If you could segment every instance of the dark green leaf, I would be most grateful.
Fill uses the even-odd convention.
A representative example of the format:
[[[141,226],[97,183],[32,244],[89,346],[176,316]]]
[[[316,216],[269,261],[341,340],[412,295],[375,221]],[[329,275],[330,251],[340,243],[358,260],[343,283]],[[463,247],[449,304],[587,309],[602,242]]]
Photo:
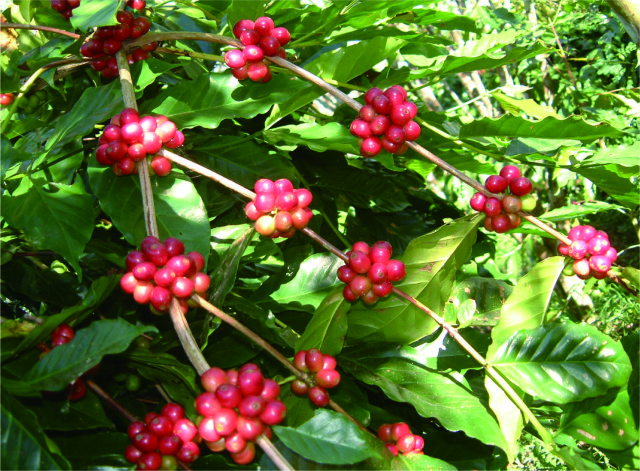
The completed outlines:
[[[81,274],[79,259],[92,233],[94,225],[91,217],[92,211],[92,197],[86,193],[83,183],[79,180],[73,185],[50,183],[40,179],[23,178],[18,188],[9,196],[5,194],[2,198],[3,214],[11,225],[24,231],[33,244],[42,249],[51,249],[61,254],[73,266],[77,273]]]
[[[366,432],[361,431],[358,427],[347,419],[341,414],[323,409],[317,409],[313,418],[296,428],[273,426],[274,434],[283,441],[285,445],[306,458],[320,463],[339,464],[352,464],[377,455],[369,443],[371,439]]]
[[[45,401],[38,401],[38,404],[30,405],[30,409],[35,413],[42,428],[46,430],[59,430],[63,431],[84,430],[99,428],[113,428],[113,424],[107,417],[99,399],[92,390],[88,389],[85,397],[77,401],[71,401],[66,397],[58,399],[53,399],[49,398]]]
[[[63,458],[55,445],[49,440],[40,427],[34,413],[20,403],[3,389],[1,396],[1,426],[2,430],[1,451],[1,468],[7,470],[38,470],[47,469],[52,470],[71,469],[71,465]]]
[[[106,471],[130,468],[132,464],[124,459],[124,451],[131,442],[130,438],[125,433],[117,432],[107,432],[101,431],[90,434],[84,433],[84,434],[68,436],[56,436],[55,441],[72,464],[74,469],[100,469]]]
[[[312,348],[316,348],[327,354],[334,355],[339,354],[342,348],[347,330],[347,314],[350,308],[350,303],[345,300],[342,294],[342,288],[336,288],[327,296],[316,310],[305,331],[296,344],[296,351],[307,350]]]
[[[316,123],[306,123],[301,125],[289,126],[284,126],[264,131],[264,135],[266,140],[271,143],[276,144],[283,142],[287,145],[291,146],[306,145],[311,149],[318,152],[323,152],[327,150],[333,150],[344,153],[358,154],[357,141],[347,128],[337,123],[329,123],[325,125],[319,125]]]
[[[151,181],[159,232],[161,240],[171,237],[179,238],[185,243],[185,252],[196,251],[202,254],[207,261],[209,250],[209,224],[204,204],[190,180],[180,172],[174,169],[167,177],[153,177]],[[140,182],[137,176],[116,177],[111,168],[89,166],[89,179],[104,211],[111,217],[114,224],[123,234],[129,243],[137,247],[147,234],[145,230]]]
[[[367,384],[378,386],[391,400],[410,403],[422,417],[434,417],[447,429],[453,431],[462,430],[467,435],[488,444],[496,445],[504,449],[506,445],[504,438],[495,417],[489,412],[488,408],[473,391],[464,376],[456,372],[443,374],[423,366],[424,362],[422,357],[415,349],[406,346],[399,348],[391,344],[383,344],[370,342],[361,346],[343,350],[340,357],[340,364],[357,378]]]
[[[78,29],[85,31],[90,28],[98,26],[103,26],[116,24],[116,14],[119,4],[109,0],[94,0],[83,3],[73,10],[73,15],[70,20],[73,26]]]
[[[492,364],[509,379],[530,395],[542,400],[563,404],[605,394],[611,388],[626,385],[632,370],[629,359],[619,343],[589,325],[555,324],[531,329],[519,330],[501,344],[492,359]]]
[[[56,391],[65,387],[82,374],[98,364],[104,355],[123,352],[134,339],[144,332],[153,332],[158,330],[151,326],[135,326],[121,319],[107,320],[95,321],[88,327],[77,331],[73,341],[55,348],[26,373],[21,383],[22,388],[26,391]],[[16,395],[22,391],[15,391]]]

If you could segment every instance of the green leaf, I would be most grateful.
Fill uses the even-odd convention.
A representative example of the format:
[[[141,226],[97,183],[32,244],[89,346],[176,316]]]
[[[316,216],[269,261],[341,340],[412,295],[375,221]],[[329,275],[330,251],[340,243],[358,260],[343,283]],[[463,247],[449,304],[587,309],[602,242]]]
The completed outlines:
[[[424,366],[422,357],[415,349],[405,346],[399,348],[395,345],[370,342],[364,345],[343,350],[340,357],[340,365],[366,384],[380,387],[391,400],[410,403],[422,417],[436,418],[442,426],[452,431],[460,431],[487,444],[491,444],[506,449],[506,443],[495,417],[490,413],[488,408],[474,392],[463,375],[457,372],[441,373]]]
[[[229,26],[233,27],[237,21],[248,18],[253,20],[265,14],[265,0],[233,0],[227,10],[228,22]]]
[[[466,301],[471,300],[475,302],[476,311],[471,322],[474,325],[495,325],[499,316],[503,305],[513,289],[511,285],[503,281],[491,278],[475,277],[475,276],[466,279],[457,284],[454,289],[449,302],[446,307],[448,312],[450,310],[457,314],[458,307],[463,305]]]
[[[93,282],[81,302],[74,306],[63,309],[60,313],[50,316],[41,324],[36,327],[18,346],[14,353],[16,354],[31,348],[44,341],[48,340],[52,331],[59,325],[75,319],[81,319],[87,315],[94,312],[108,297],[119,283],[120,276],[116,275],[112,276],[99,278]]]
[[[252,228],[246,227],[243,232],[225,252],[222,257],[219,264],[214,269],[211,276],[211,286],[210,291],[214,291],[210,298],[213,305],[220,306],[224,305],[224,299],[234,286],[240,262],[248,246],[256,235],[256,231]]]
[[[522,430],[525,424],[525,420],[521,411],[497,384],[492,380],[490,376],[485,375],[485,387],[489,395],[489,406],[494,413],[497,419],[506,442],[506,451],[510,464],[514,460],[517,450]],[[521,391],[517,391],[520,396],[524,396]]]
[[[344,153],[358,154],[359,152],[356,140],[347,128],[337,123],[333,122],[325,125],[321,125],[316,123],[306,123],[299,125],[284,126],[265,130],[263,134],[266,140],[273,144],[277,144],[281,142],[291,146],[305,145],[311,149],[318,152],[323,152],[327,150],[333,150]]]
[[[378,455],[369,443],[372,438],[341,414],[323,409],[317,409],[313,418],[296,428],[278,426],[274,426],[273,430],[277,437],[289,448],[306,458],[319,463],[338,464],[352,464]]]
[[[580,204],[573,204],[569,206],[565,206],[560,208],[556,208],[537,217],[546,221],[554,222],[563,221],[569,219],[576,218],[580,219],[588,215],[611,210],[624,210],[624,208],[618,205],[610,203],[598,201],[594,201],[590,202],[584,202]]]
[[[325,52],[303,66],[306,70],[323,78],[343,82],[347,82],[362,74],[380,62],[390,57],[404,45],[405,41],[396,38],[384,37],[377,37],[369,40],[361,41],[356,44]],[[314,85],[306,82],[304,87],[289,93],[290,98],[283,103],[276,105],[266,122],[267,127],[324,94],[325,92]]]
[[[85,430],[100,428],[113,428],[113,424],[107,417],[98,397],[92,390],[88,389],[85,397],[78,401],[71,401],[66,397],[59,399],[55,399],[49,398],[45,401],[40,401],[36,404],[30,405],[31,411],[35,413],[42,428],[46,430],[58,430],[62,431]]]
[[[543,325],[546,312],[556,283],[564,268],[564,257],[551,257],[536,264],[530,272],[519,280],[518,284],[504,303],[500,319],[496,327],[492,330],[491,335],[493,343],[489,350],[488,359],[492,359],[496,351],[503,343],[507,339],[521,329],[532,329]]]
[[[1,396],[1,464],[2,469],[11,470],[38,470],[45,469],[52,470],[71,469],[71,465],[60,454],[56,446],[49,440],[40,427],[36,416],[29,408],[25,407],[8,393],[3,390]]]
[[[207,260],[209,252],[209,223],[203,202],[189,178],[174,168],[169,176],[163,177],[153,177],[151,181],[160,238],[175,237],[181,239],[185,245],[185,252],[198,251]],[[138,247],[146,235],[142,202],[140,181],[137,176],[120,177],[115,175],[111,168],[99,167],[92,161],[93,165],[89,166],[89,180],[92,188],[98,197],[102,208],[111,218],[114,224],[130,244]]]
[[[481,219],[474,215],[462,218],[414,240],[409,245],[401,259],[406,265],[406,277],[401,282],[396,284],[398,288],[421,302],[437,313],[442,313],[454,283],[456,271],[467,261],[476,238],[477,227]],[[403,343],[410,343],[434,331],[437,327],[437,323],[425,313],[403,299],[394,296],[377,302],[373,307],[366,306],[361,302],[355,303],[349,315],[348,339],[354,343],[368,342],[375,340]]]
[[[216,128],[225,119],[252,118],[269,110],[274,103],[282,102],[290,97],[289,86],[284,84],[290,81],[290,76],[277,76],[267,84],[262,84],[258,87],[253,84],[242,85],[232,76],[230,72],[220,73],[203,74],[191,81],[187,80],[181,83],[169,87],[144,107],[145,111],[165,115],[175,123],[179,129],[200,126],[211,129]]]
[[[392,469],[397,469],[421,471],[425,470],[436,471],[455,471],[458,469],[453,465],[442,460],[425,455],[405,456],[401,454],[393,459]]]
[[[333,254],[315,254],[302,262],[296,276],[290,281],[271,294],[271,298],[278,302],[291,308],[306,310],[310,307],[317,309],[339,282],[336,276],[337,269],[345,263]]]
[[[296,344],[296,351],[305,350],[316,348],[327,354],[334,355],[339,354],[342,348],[347,330],[347,314],[350,308],[350,303],[345,300],[342,294],[343,288],[336,288],[326,297],[317,309],[302,335],[298,340]]]
[[[91,0],[93,1],[81,3],[78,7],[73,10],[73,16],[69,19],[74,28],[84,31],[97,26],[104,26],[116,24],[116,13],[119,6],[119,2],[114,2],[111,0]]]
[[[124,451],[131,441],[126,433],[98,431],[94,433],[71,434],[70,436],[56,436],[55,441],[76,470],[82,469],[91,470],[95,470],[99,469],[105,471],[126,469],[131,467],[131,463],[124,458]]]
[[[556,324],[518,331],[500,345],[492,359],[492,364],[509,379],[526,392],[540,400],[563,404],[605,394],[611,388],[626,385],[632,370],[629,359],[619,343],[602,333],[592,326],[584,324]]]
[[[633,173],[637,173],[640,168],[640,164],[638,161],[638,155],[640,155],[640,142],[636,142],[631,145],[625,146],[610,147],[600,150],[593,155],[581,161],[578,167],[586,167],[613,164],[617,166],[625,167],[627,172]]]
[[[53,183],[40,179],[23,178],[18,187],[11,196],[6,194],[2,196],[3,215],[12,226],[24,231],[31,242],[38,248],[54,250],[59,253],[73,266],[77,273],[81,274],[79,260],[92,233],[94,225],[91,217],[87,217],[93,214],[92,199],[86,192],[83,184],[79,179],[72,185]]]
[[[26,373],[21,383],[22,388],[26,391],[54,391],[61,390],[81,375],[99,363],[104,355],[123,352],[134,339],[144,332],[156,332],[157,328],[150,326],[135,326],[121,319],[116,320],[107,320],[95,321],[88,327],[77,331],[73,341],[55,348]],[[15,391],[16,395],[21,391]]]
[[[543,119],[547,117],[560,118],[560,117],[551,106],[542,106],[530,99],[519,100],[505,95],[499,92],[493,92],[492,97],[497,100],[505,111],[513,114],[519,116],[521,111],[531,118]]]
[[[629,393],[623,389],[617,396],[613,403],[600,407],[593,412],[580,415],[572,420],[561,425],[558,432],[570,435],[577,440],[605,449],[621,451],[630,447],[638,442],[638,425],[633,418],[629,401]],[[572,404],[567,405],[570,409]]]
[[[477,119],[472,122],[461,127],[459,135],[461,139],[477,137],[484,137],[491,136],[512,138],[521,137],[556,139],[560,136],[563,140],[566,136],[583,141],[590,141],[604,137],[620,137],[625,134],[608,124],[588,121],[581,117],[575,116],[564,119],[550,117],[537,121],[533,121],[510,115],[505,115],[497,119],[487,118]]]
[[[95,125],[109,119],[122,109],[122,92],[118,79],[109,84],[99,87],[87,88],[70,111],[60,118],[56,123],[55,129],[45,145],[45,150],[50,151],[72,141],[77,137],[86,135],[93,131]],[[98,0],[105,2],[112,3],[108,0]],[[93,22],[90,26],[97,26]]]
[[[637,180],[626,176],[620,176],[619,166],[609,164],[604,166],[594,167],[581,167],[575,168],[576,172],[592,181],[597,186],[626,207],[634,210],[638,205],[638,198],[639,186]],[[626,172],[621,173],[626,174]]]

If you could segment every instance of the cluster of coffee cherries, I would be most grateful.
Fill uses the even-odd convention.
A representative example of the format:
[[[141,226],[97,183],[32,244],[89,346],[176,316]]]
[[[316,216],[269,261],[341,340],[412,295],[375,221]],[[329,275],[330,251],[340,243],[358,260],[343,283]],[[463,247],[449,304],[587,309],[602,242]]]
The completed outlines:
[[[270,67],[263,61],[265,57],[279,56],[286,60],[286,54],[284,47],[291,39],[289,31],[283,27],[276,27],[272,19],[268,17],[259,17],[254,21],[246,19],[238,21],[233,28],[233,34],[245,46],[243,50],[235,49],[230,50],[225,53],[225,63],[230,67],[235,78],[242,81],[248,78],[255,82],[266,83],[272,78]]]
[[[340,374],[336,370],[337,363],[335,358],[328,354],[324,354],[318,349],[313,348],[307,351],[303,350],[296,353],[293,363],[298,370],[305,373],[314,373],[313,382],[316,384],[311,386],[306,381],[299,379],[294,380],[291,384],[291,391],[295,394],[303,396],[308,394],[312,403],[319,407],[323,407],[330,403],[329,393],[325,390],[336,387],[340,382],[341,378]]]
[[[289,179],[272,180],[264,178],[257,181],[254,186],[255,198],[245,206],[245,213],[255,224],[255,229],[262,235],[273,238],[282,237],[289,238],[293,236],[297,230],[305,229],[313,215],[312,211],[308,207],[313,198],[311,192],[305,188],[295,189]]]
[[[588,225],[573,227],[569,232],[568,237],[572,242],[569,246],[561,242],[558,248],[560,254],[569,256],[575,260],[573,264],[573,270],[576,275],[582,279],[588,279],[592,276],[597,279],[604,279],[611,267],[612,263],[616,261],[618,256],[617,250],[611,246],[607,232],[597,230],[593,227]]]
[[[417,106],[412,102],[407,100],[407,94],[403,87],[395,85],[384,90],[376,87],[372,88],[364,94],[365,104],[361,109],[357,118],[351,124],[350,129],[352,134],[361,139],[360,146],[361,155],[365,157],[372,157],[378,154],[383,148],[388,152],[394,154],[403,154],[407,149],[407,142],[415,141],[420,135],[421,128],[413,119],[417,114]]]
[[[72,10],[80,6],[80,0],[50,0],[50,4],[52,9],[59,12],[63,18],[67,20],[73,16]]]
[[[148,32],[151,26],[150,21],[144,17],[135,17],[131,12],[120,10],[117,14],[118,25],[98,27],[91,38],[81,46],[80,51],[83,57],[92,58],[90,65],[95,71],[99,72],[106,78],[114,78],[118,76],[118,67],[115,55],[122,47],[122,41],[139,38]],[[129,64],[148,59],[149,52],[157,49],[157,42],[151,42],[133,50],[127,57]]]
[[[52,349],[68,343],[74,339],[75,333],[72,327],[67,324],[61,324],[51,332],[51,348],[44,342],[37,345],[37,347],[41,352],[39,359],[44,358]],[[87,388],[83,378],[90,378],[97,372],[98,366],[95,366],[69,385],[65,392],[69,400],[76,401],[82,398],[86,395]],[[55,392],[52,396],[57,396]]]
[[[342,294],[346,300],[352,302],[361,297],[366,304],[374,304],[380,298],[388,296],[392,291],[393,287],[392,283],[402,280],[406,274],[406,268],[404,262],[397,260],[391,260],[392,247],[387,241],[378,241],[370,247],[367,243],[361,241],[355,243],[352,249],[347,254],[349,261],[338,269],[337,273],[338,279],[346,284]]]
[[[148,236],[142,241],[140,251],[131,251],[126,258],[126,266],[129,271],[122,276],[120,283],[122,288],[126,293],[133,294],[134,299],[141,304],[151,304],[151,310],[157,315],[168,311],[174,296],[178,301],[185,315],[188,310],[187,299],[194,293],[205,297],[210,284],[210,277],[201,271],[205,264],[204,258],[200,253],[192,251],[184,255],[184,243],[178,239],[170,237],[163,242],[153,236]]]
[[[176,125],[165,116],[146,116],[140,117],[137,111],[131,108],[126,108],[120,113],[114,116],[105,128],[99,139],[99,146],[96,151],[97,162],[103,165],[111,166],[115,174],[120,176],[133,174],[137,173],[137,162],[149,157],[150,163],[150,169],[156,176],[167,176],[171,170],[171,162],[165,157],[154,155],[162,149],[163,145],[171,149],[182,146],[184,142],[184,134],[176,129]]]
[[[2,106],[6,106],[12,104],[14,100],[14,94],[12,93],[7,93],[5,94],[0,94],[0,105]]]
[[[237,464],[249,464],[255,456],[255,440],[263,434],[270,439],[271,433],[270,426],[279,424],[285,418],[287,410],[285,404],[279,400],[280,386],[276,381],[264,377],[259,367],[252,363],[247,363],[237,370],[231,369],[226,371],[217,367],[212,367],[201,376],[201,383],[205,391],[195,399],[195,410],[203,417],[198,426],[198,433],[212,451],[219,452],[226,449]]]
[[[388,450],[396,457],[401,452],[404,456],[413,455],[423,455],[424,439],[420,436],[412,434],[409,427],[406,423],[395,423],[393,424],[382,424],[378,430],[378,436],[380,440],[384,442]]]
[[[475,193],[469,203],[474,210],[487,214],[484,223],[485,229],[499,233],[503,233],[520,226],[521,220],[518,213],[521,209],[528,210],[531,203],[535,206],[535,200],[529,198],[523,203],[521,197],[528,195],[532,189],[532,182],[527,178],[521,176],[521,172],[516,166],[507,165],[501,170],[499,175],[490,175],[485,182],[485,188],[490,192],[498,194],[505,193],[508,189],[510,193],[504,196],[501,200],[494,197],[488,197],[479,192]]]
[[[153,412],[148,413],[143,421],[136,421],[131,423],[128,428],[128,434],[132,442],[125,450],[124,456],[127,461],[137,464],[139,470],[177,470],[179,465],[178,461],[188,465],[198,459],[200,451],[197,441],[195,424],[185,417],[184,410],[180,404],[168,403],[163,408],[160,414]]]

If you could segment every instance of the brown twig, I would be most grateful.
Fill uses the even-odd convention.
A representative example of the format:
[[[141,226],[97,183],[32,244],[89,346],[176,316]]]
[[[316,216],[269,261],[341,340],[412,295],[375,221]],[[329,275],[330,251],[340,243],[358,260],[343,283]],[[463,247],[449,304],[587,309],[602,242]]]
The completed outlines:
[[[117,402],[107,393],[101,388],[92,380],[86,380],[87,386],[91,389],[103,400],[108,403],[122,415],[126,417],[130,422],[134,422],[139,420],[136,416],[131,413]]]
[[[561,56],[563,60],[573,86],[577,89],[576,81],[573,75],[571,67],[568,61],[565,53],[554,25],[550,18],[549,20],[549,24],[556,40]]]
[[[36,30],[54,33],[70,37],[74,39],[78,39],[81,37],[80,35],[56,28],[46,26],[26,24],[4,23],[0,23],[0,28],[26,29],[31,30]]]

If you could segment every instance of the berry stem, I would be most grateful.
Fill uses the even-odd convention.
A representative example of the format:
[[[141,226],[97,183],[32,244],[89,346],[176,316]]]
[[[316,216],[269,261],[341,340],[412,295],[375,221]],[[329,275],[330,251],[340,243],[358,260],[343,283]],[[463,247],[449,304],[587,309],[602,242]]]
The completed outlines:
[[[267,454],[272,461],[277,467],[279,469],[285,471],[294,471],[294,469],[291,465],[281,453],[265,435],[260,435],[256,440],[256,444],[258,444],[265,454]]]
[[[243,334],[268,352],[286,368],[298,378],[306,382],[310,381],[308,375],[300,371],[285,357],[272,346],[255,333],[231,316],[225,313],[202,298],[198,295],[194,294],[190,299],[206,310]],[[364,431],[366,428],[337,404],[333,401],[330,401],[330,406],[337,412],[342,414]],[[178,302],[174,298],[173,302]]]
[[[192,364],[200,376],[210,368],[210,367],[203,355],[191,331],[177,299],[174,297],[171,302],[169,313],[175,329],[184,350]]]
[[[159,233],[156,219],[153,195],[147,161],[148,160],[144,159],[137,163],[142,196],[146,231],[148,235],[158,237]],[[126,108],[132,108],[137,110],[137,106],[134,89],[126,55],[122,49],[116,53],[116,58],[118,63],[119,75],[122,87],[123,95],[123,100]]]
[[[160,384],[155,384],[155,388],[157,389],[159,393],[167,403],[171,403],[171,399],[167,394]]]
[[[175,163],[209,178],[234,191],[252,200],[255,198],[256,194],[252,191],[219,174],[191,161],[163,148],[157,155],[162,156]]]
[[[65,30],[60,29],[46,26],[27,24],[5,23],[0,23],[0,28],[26,29],[31,30],[36,30],[54,33],[62,35],[67,36],[74,39],[79,39],[81,36],[75,33],[69,32]]]
[[[87,386],[103,400],[108,403],[122,415],[127,418],[130,422],[134,422],[139,420],[136,416],[131,413],[117,402],[107,393],[92,380],[85,380]]]

